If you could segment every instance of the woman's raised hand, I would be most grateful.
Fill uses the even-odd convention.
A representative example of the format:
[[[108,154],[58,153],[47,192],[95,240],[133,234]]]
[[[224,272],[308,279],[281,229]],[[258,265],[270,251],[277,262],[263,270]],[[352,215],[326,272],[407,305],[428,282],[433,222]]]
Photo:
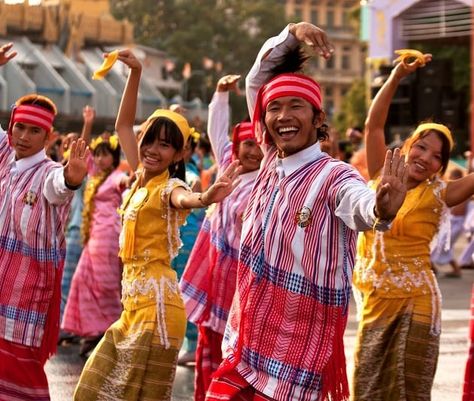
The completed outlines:
[[[217,84],[216,91],[219,92],[223,92],[235,90],[237,92],[238,92],[238,88],[237,83],[241,77],[241,75],[238,75],[232,74],[230,75],[226,75],[220,78]]]
[[[406,61],[402,60],[395,66],[392,72],[396,77],[400,79],[414,72],[419,68],[423,67],[428,63],[432,61],[432,54],[427,53],[423,55],[424,62],[417,58],[412,61]]]
[[[393,152],[389,149],[386,153],[381,179],[376,191],[376,209],[378,217],[384,220],[389,220],[393,219],[404,202],[407,190],[407,184],[408,174],[404,156],[401,154],[400,149],[396,148]]]
[[[118,60],[119,60],[125,64],[131,69],[133,70],[137,70],[141,71],[142,67],[141,63],[130,49],[127,49],[119,51],[118,56]]]
[[[216,182],[207,189],[202,195],[202,201],[207,205],[221,201],[227,197],[240,182],[239,176],[242,169],[238,160],[236,160],[230,164],[223,173],[216,181]]]
[[[8,43],[0,47],[0,66],[4,65],[17,55],[17,52],[15,51],[10,52],[11,48],[13,47],[13,43]]]

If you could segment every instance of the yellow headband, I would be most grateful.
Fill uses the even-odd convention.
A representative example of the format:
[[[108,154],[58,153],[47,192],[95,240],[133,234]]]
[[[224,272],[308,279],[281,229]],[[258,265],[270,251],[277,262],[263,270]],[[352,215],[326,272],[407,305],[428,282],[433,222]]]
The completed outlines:
[[[441,133],[445,136],[449,143],[450,148],[450,152],[453,148],[454,147],[454,143],[451,132],[445,125],[434,123],[423,123],[418,126],[411,136],[412,139],[413,137],[413,142],[417,140],[422,132],[429,130],[434,130]]]
[[[116,150],[118,145],[119,145],[119,141],[118,137],[115,133],[114,135],[110,136],[108,140],[104,140],[102,136],[99,136],[92,140],[89,146],[90,149],[93,150],[101,143],[104,142],[108,143],[110,147],[112,150]]]
[[[166,118],[170,120],[175,123],[181,133],[183,137],[183,144],[186,144],[189,137],[191,133],[191,130],[187,121],[181,114],[169,110],[163,109],[157,109],[148,117],[146,125],[143,130],[143,134],[142,138],[140,142],[141,142],[146,134],[149,127],[153,122],[156,119],[161,117]]]

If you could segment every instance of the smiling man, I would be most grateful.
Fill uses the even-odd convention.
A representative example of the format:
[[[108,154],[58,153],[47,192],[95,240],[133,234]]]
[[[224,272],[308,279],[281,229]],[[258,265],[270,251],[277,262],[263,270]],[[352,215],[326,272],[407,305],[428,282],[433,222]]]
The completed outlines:
[[[19,98],[12,110],[7,133],[0,129],[0,337],[0,399],[16,401],[33,400],[40,401],[49,400],[48,385],[43,365],[55,349],[58,336],[61,275],[65,256],[64,229],[74,188],[79,187],[87,171],[85,142],[72,143],[69,161],[65,167],[47,158],[45,148],[51,134],[56,108],[51,99],[33,94]],[[7,54],[12,45],[0,46],[0,66],[9,61],[14,53]]]
[[[382,182],[376,193],[368,189],[359,174],[350,165],[333,159],[321,151],[319,142],[327,138],[326,130],[321,129],[325,116],[319,84],[305,75],[283,68],[302,42],[314,47],[324,57],[331,57],[331,48],[323,31],[307,22],[289,25],[279,36],[269,39],[264,45],[246,79],[248,105],[257,137],[262,143],[264,158],[244,215],[238,264],[237,287],[224,336],[223,349],[225,359],[218,370],[207,394],[207,400],[323,400],[330,399],[338,401],[348,397],[343,338],[347,317],[357,230],[384,229],[397,212],[404,199],[406,191],[405,166],[399,151],[388,152]]]

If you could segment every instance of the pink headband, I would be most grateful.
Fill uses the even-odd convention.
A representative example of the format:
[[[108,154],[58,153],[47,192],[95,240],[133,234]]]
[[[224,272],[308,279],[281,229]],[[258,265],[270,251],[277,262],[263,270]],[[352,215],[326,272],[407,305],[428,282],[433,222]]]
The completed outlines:
[[[50,132],[55,116],[53,112],[47,109],[37,105],[27,104],[23,104],[25,105],[14,106],[12,110],[8,130],[8,134],[11,135],[13,126],[16,122],[20,122],[33,125],[39,127],[43,129],[48,133]]]
[[[261,87],[257,95],[256,103],[253,118],[254,132],[259,142],[263,141],[268,142],[268,138],[262,138],[263,134],[263,122],[262,120],[263,114],[269,102],[277,98],[288,96],[300,97],[306,100],[318,110],[321,110],[322,99],[321,90],[319,84],[311,78],[303,74],[291,73],[279,74]]]

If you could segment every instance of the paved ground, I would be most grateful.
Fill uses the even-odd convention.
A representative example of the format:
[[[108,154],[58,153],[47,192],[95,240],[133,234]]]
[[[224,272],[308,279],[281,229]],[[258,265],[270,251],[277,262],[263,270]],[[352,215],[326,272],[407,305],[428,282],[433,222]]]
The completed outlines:
[[[461,400],[461,389],[468,346],[467,338],[468,330],[470,292],[474,277],[474,270],[464,270],[462,279],[443,278],[443,274],[449,269],[443,266],[440,270],[439,277],[439,282],[443,298],[443,328],[439,361],[432,396],[432,401],[450,401]],[[77,355],[78,349],[77,345],[66,347],[61,347],[57,355],[48,362],[46,368],[50,382],[52,401],[64,401],[71,400],[74,388],[83,365],[83,360]],[[192,400],[193,388],[193,369],[179,367],[175,383],[173,397],[173,401],[185,401]],[[352,354],[355,338],[356,323],[354,316],[356,308],[352,307],[348,327],[346,333],[346,350],[348,362],[349,376],[352,365]]]

